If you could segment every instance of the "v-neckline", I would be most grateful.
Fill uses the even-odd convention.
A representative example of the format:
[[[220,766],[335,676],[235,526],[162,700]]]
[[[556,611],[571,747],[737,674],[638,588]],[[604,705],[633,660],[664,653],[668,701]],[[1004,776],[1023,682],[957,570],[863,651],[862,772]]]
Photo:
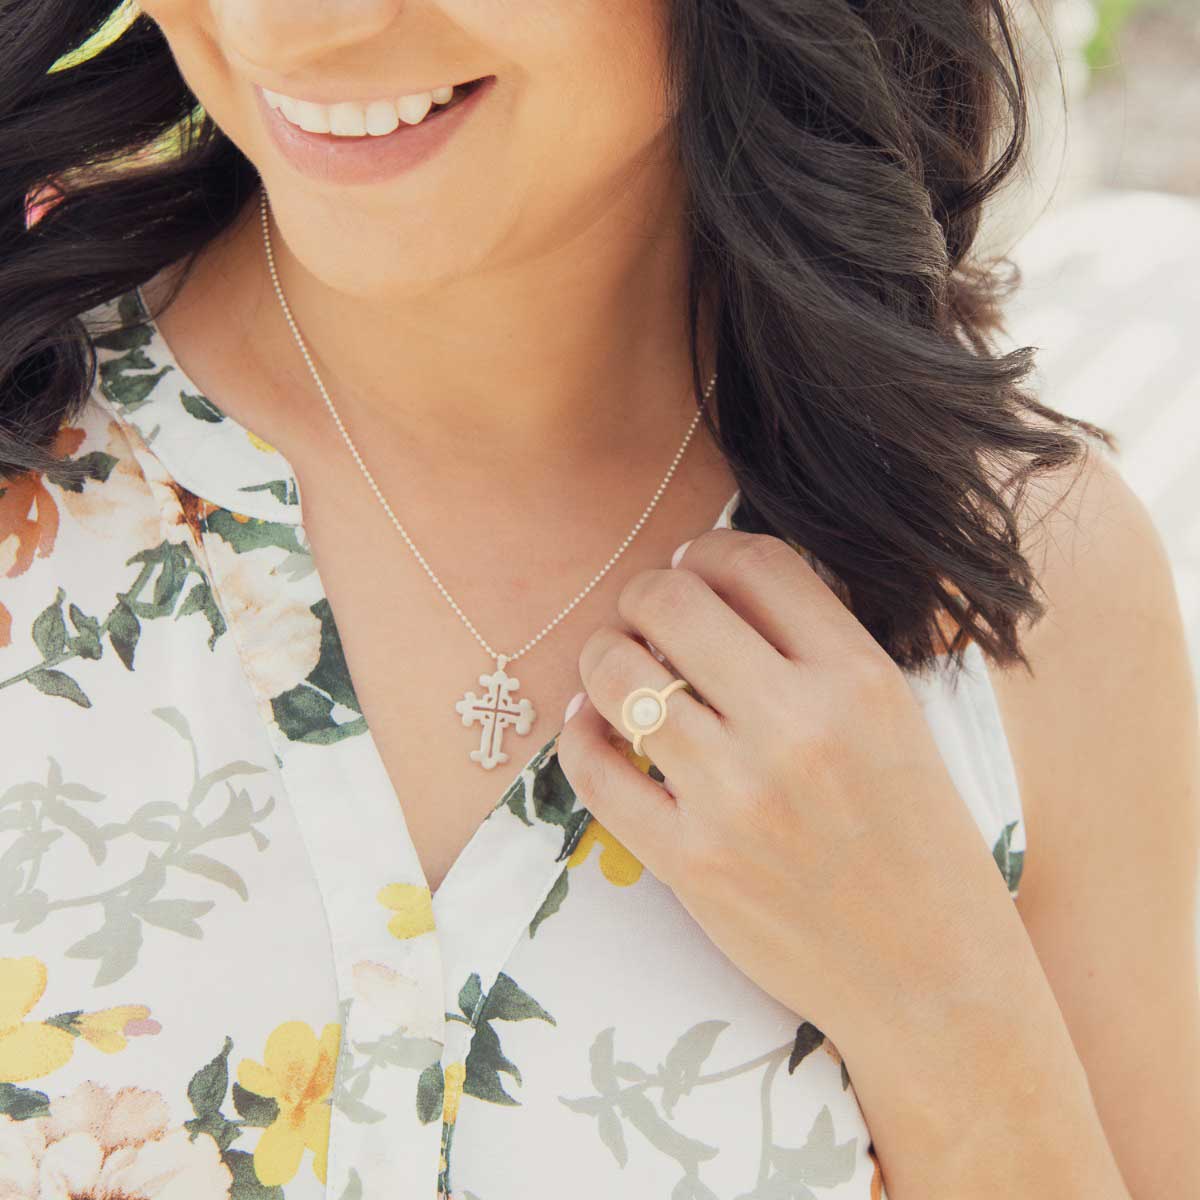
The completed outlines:
[[[126,422],[132,424],[170,476],[194,496],[231,514],[294,527],[299,547],[310,556],[313,597],[327,605],[330,629],[349,690],[358,697],[340,642],[339,627],[324,582],[308,548],[298,483],[292,466],[277,448],[226,412],[189,377],[151,313],[139,286],[85,316],[118,317],[121,329],[96,335],[100,349],[125,352],[119,359],[108,358],[100,367],[103,392]],[[433,901],[441,901],[464,871],[464,862],[472,858],[490,820],[517,800],[556,759],[554,749],[561,732],[561,725],[524,762],[452,861],[436,890],[429,889],[427,876],[407,835],[421,878]],[[360,706],[353,738],[361,742],[396,810],[405,817],[401,790],[390,777],[374,734]],[[725,502],[712,527],[735,527],[741,494],[738,488]],[[576,839],[587,823],[585,817],[575,831]],[[202,518],[207,533],[211,512]]]

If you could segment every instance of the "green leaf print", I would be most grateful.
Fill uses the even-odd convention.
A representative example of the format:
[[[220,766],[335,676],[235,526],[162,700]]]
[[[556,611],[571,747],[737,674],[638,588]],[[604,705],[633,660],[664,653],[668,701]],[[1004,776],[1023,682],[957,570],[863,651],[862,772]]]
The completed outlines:
[[[772,1148],[770,1161],[774,1172],[763,1186],[747,1196],[786,1200],[818,1200],[811,1188],[832,1188],[849,1181],[853,1176],[855,1168],[857,1139],[853,1137],[842,1143],[836,1141],[833,1119],[828,1106],[822,1106],[816,1117],[803,1147],[795,1149],[778,1146]]]
[[[181,391],[180,400],[183,407],[193,418],[211,423],[219,423],[225,420],[225,414],[203,395]]]
[[[348,737],[362,734],[366,728],[348,670],[340,638],[328,599],[323,598],[310,608],[320,623],[320,648],[317,664],[304,682],[273,698],[271,702],[275,719],[281,730],[290,740],[329,745]],[[335,703],[358,715],[349,721],[337,721],[334,716]]]
[[[638,1131],[649,1144],[678,1163],[683,1173],[671,1195],[681,1197],[710,1197],[714,1195],[699,1177],[699,1165],[717,1155],[718,1149],[687,1135],[671,1124],[678,1099],[699,1087],[722,1087],[735,1077],[762,1072],[759,1089],[762,1127],[758,1172],[753,1190],[741,1193],[736,1200],[815,1200],[810,1187],[833,1187],[851,1177],[855,1166],[855,1139],[836,1144],[828,1108],[819,1113],[804,1147],[796,1149],[776,1145],[773,1134],[771,1081],[789,1060],[794,1067],[826,1039],[809,1021],[801,1024],[793,1041],[776,1046],[742,1063],[703,1073],[703,1067],[727,1021],[713,1020],[696,1023],[677,1038],[655,1071],[615,1058],[615,1028],[610,1026],[598,1033],[588,1053],[594,1095],[558,1098],[568,1109],[596,1120],[599,1139],[622,1166],[626,1156],[626,1131],[618,1128],[623,1122]],[[658,1111],[650,1097],[651,1090],[660,1088]]]
[[[232,1048],[232,1039],[226,1035],[223,1050],[194,1074],[187,1088],[187,1095],[197,1117],[203,1117],[217,1112],[224,1100],[229,1083],[228,1066],[228,1056]]]
[[[518,1100],[505,1091],[500,1078],[500,1072],[509,1073],[519,1085],[523,1081],[519,1068],[503,1054],[498,1036],[489,1024],[483,1023],[476,1028],[466,1060],[466,1074],[463,1092],[495,1104],[514,1106],[519,1104]]]
[[[134,655],[141,631],[140,623],[130,608],[128,600],[124,595],[117,597],[114,606],[105,623],[110,641],[127,670],[132,671],[134,667]]]
[[[129,590],[114,597],[113,607],[102,624],[71,603],[69,611],[78,635],[70,635],[62,611],[66,592],[59,586],[54,601],[39,613],[31,625],[31,638],[44,661],[0,682],[0,689],[26,681],[44,694],[67,699],[87,709],[92,703],[78,683],[58,667],[73,658],[98,659],[102,657],[102,640],[105,633],[127,670],[134,670],[134,655],[141,633],[141,620],[183,615],[201,610],[210,624],[211,634],[208,644],[211,650],[225,629],[224,620],[208,592],[207,578],[194,558],[190,546],[165,541],[130,557],[128,564],[141,563],[139,573]],[[195,574],[205,590],[199,597],[194,592],[182,606],[178,601],[187,582]],[[152,586],[152,599],[143,598],[144,590]]]
[[[91,481],[106,482],[118,460],[115,456],[103,451],[96,450],[74,458],[68,457],[57,459],[42,476],[44,480],[64,490],[79,494],[83,492],[86,484]],[[77,474],[68,474],[68,466],[71,471]]]
[[[674,1106],[681,1097],[689,1094],[699,1078],[702,1066],[711,1052],[717,1038],[728,1025],[727,1021],[708,1021],[697,1024],[680,1036],[668,1053],[661,1069],[663,1084],[661,1102],[665,1115],[669,1118],[673,1116]]]
[[[298,527],[291,524],[255,518],[241,519],[228,509],[218,508],[209,513],[205,520],[205,531],[220,535],[238,554],[246,553],[265,548],[277,548],[293,553],[309,555],[309,550],[299,539]]]
[[[281,1186],[268,1186],[261,1183],[254,1168],[253,1154],[240,1150],[226,1149],[222,1155],[223,1161],[229,1168],[233,1176],[233,1183],[229,1194],[230,1200],[285,1200],[285,1192]]]
[[[0,1081],[0,1114],[5,1114],[14,1120],[32,1119],[48,1116],[50,1111],[50,1102],[47,1094],[39,1091],[22,1088],[5,1081]]]
[[[149,344],[152,339],[152,328],[143,321],[145,315],[138,300],[136,291],[122,296],[118,301],[117,310],[121,326],[111,331],[96,335],[93,339],[96,345],[103,349],[117,351],[139,349]]]
[[[355,1168],[350,1168],[348,1176],[347,1184],[339,1200],[362,1200],[363,1194],[361,1180]]]
[[[481,1020],[488,1021],[496,1019],[514,1021],[536,1018],[556,1025],[554,1018],[539,1004],[516,984],[507,974],[500,972],[484,1003]]]
[[[140,348],[133,348],[123,355],[106,361],[100,364],[98,376],[101,389],[105,396],[125,412],[133,412],[145,403],[159,383],[172,369],[169,364],[156,371],[152,370],[154,364]]]
[[[33,641],[46,660],[55,658],[61,654],[67,643],[67,627],[61,605],[65,594],[60,586],[55,601],[45,608],[35,619],[31,627]]]
[[[584,807],[576,805],[576,795],[560,766],[556,754],[558,735],[554,734],[542,747],[502,797],[501,804],[526,825],[532,826],[534,819],[562,827],[563,845],[555,861],[563,861],[570,855],[591,818],[591,813]],[[535,926],[558,909],[556,904],[533,922]],[[567,886],[564,882],[558,904],[566,894]]]
[[[805,1021],[798,1028],[787,1066],[788,1073],[792,1074],[801,1061],[810,1053],[821,1045],[825,1037],[824,1033],[810,1022]]]
[[[77,631],[77,635],[72,643],[72,649],[80,657],[87,659],[99,659],[102,655],[102,648],[100,640],[100,623],[95,618],[88,616],[73,603],[70,603],[69,610],[71,621]]]
[[[215,902],[161,894],[175,881],[168,869],[173,867],[193,877],[203,876],[248,898],[247,884],[238,873],[217,858],[214,842],[248,835],[261,851],[270,841],[259,827],[274,810],[273,796],[256,807],[246,790],[229,787],[229,781],[267,769],[243,760],[231,760],[202,774],[188,721],[177,709],[166,707],[152,710],[189,744],[193,778],[179,798],[150,800],[138,807],[126,821],[97,824],[80,809],[103,799],[102,794],[73,781],[64,781],[59,763],[51,757],[46,781],[20,781],[0,793],[0,826],[20,831],[0,859],[0,924],[13,924],[16,934],[36,928],[50,913],[69,910],[75,923],[88,908],[103,915],[100,927],[80,938],[65,953],[70,957],[99,960],[96,986],[118,980],[135,967],[142,947],[142,922],[148,922],[184,936],[202,937],[201,922]],[[154,844],[138,871],[101,890],[89,893],[86,872],[73,871],[81,894],[48,896],[35,885],[47,856],[59,854],[63,832],[84,843],[94,863],[105,862],[109,842],[132,835]],[[224,809],[213,810],[222,786],[225,791]]]
[[[331,1102],[351,1120],[360,1123],[375,1123],[386,1119],[387,1114],[370,1106],[365,1100],[374,1072],[379,1069],[396,1068],[421,1071],[417,1089],[417,1109],[419,1118],[425,1123],[434,1117],[422,1115],[428,1111],[440,1117],[442,1100],[442,1082],[440,1060],[443,1044],[430,1038],[409,1036],[402,1028],[370,1041],[342,1037]],[[339,1006],[339,1024],[343,1030],[352,1027],[350,1013],[355,1001],[347,998]],[[437,1072],[437,1098],[433,1099],[431,1069]],[[435,1104],[434,1109],[425,1109],[428,1104]]]
[[[274,1098],[260,1096],[247,1090],[235,1081],[232,1090],[233,1105],[244,1125],[261,1128],[266,1128],[275,1121],[279,1113],[279,1104]]]
[[[418,1079],[417,1096],[417,1116],[424,1125],[441,1118],[443,1106],[444,1088],[443,1070],[440,1063],[432,1063],[424,1069]]]
[[[718,1200],[717,1195],[696,1176],[686,1175],[678,1181],[672,1192],[671,1200]]]
[[[491,1021],[514,1021],[537,1019],[556,1025],[554,1017],[506,974],[501,971],[486,995],[481,995],[481,983],[477,973],[472,973],[460,990],[458,1003],[466,1019],[477,1022],[465,1063],[464,1092],[490,1102],[505,1105],[516,1105],[520,1102],[504,1090],[500,1072],[508,1073],[519,1085],[522,1081],[519,1067],[503,1054],[498,1033],[492,1028]],[[453,1020],[458,1014],[446,1014]]]
[[[1011,850],[1012,835],[1019,822],[1015,820],[1005,825],[993,848],[993,856],[1005,880],[1011,895],[1016,896],[1023,866],[1024,850]]]
[[[37,690],[47,695],[64,698],[72,701],[81,707],[90,708],[92,703],[76,682],[67,674],[59,670],[44,668],[35,668],[27,673],[25,677]]]
[[[482,998],[481,982],[478,973],[473,972],[460,990],[458,1000],[461,1012],[472,1022],[475,1018],[479,1004]]]
[[[564,867],[529,924],[529,934],[531,938],[535,935],[538,928],[548,917],[558,912],[568,893],[569,888],[568,869]]]
[[[238,491],[249,492],[268,491],[281,505],[299,505],[299,494],[294,479],[279,479],[260,484],[242,486]]]

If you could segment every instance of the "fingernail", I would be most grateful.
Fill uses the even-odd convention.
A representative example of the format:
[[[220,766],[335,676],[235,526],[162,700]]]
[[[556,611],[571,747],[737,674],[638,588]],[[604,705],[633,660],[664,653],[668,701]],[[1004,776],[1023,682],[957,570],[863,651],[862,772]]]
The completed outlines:
[[[564,724],[578,711],[586,697],[586,693],[581,691],[572,697],[566,707],[563,720]]]
[[[687,548],[694,539],[690,539],[678,547],[674,553],[671,560],[671,568],[677,567]]]

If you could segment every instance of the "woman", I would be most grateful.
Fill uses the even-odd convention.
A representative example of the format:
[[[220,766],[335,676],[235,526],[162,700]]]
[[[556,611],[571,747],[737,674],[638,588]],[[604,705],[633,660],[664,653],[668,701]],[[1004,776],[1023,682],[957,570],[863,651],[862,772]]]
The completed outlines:
[[[1197,800],[1197,710],[1170,573],[1149,516],[1086,437],[1109,438],[1021,391],[1033,351],[995,352],[999,282],[969,255],[983,204],[1018,163],[1026,122],[1018,59],[1000,3],[464,0],[150,0],[100,53],[60,62],[108,17],[105,0],[10,0],[0,15],[5,237],[0,273],[4,578],[0,1192],[17,1197],[723,1197],[1185,1197],[1200,1185],[1193,899]]]

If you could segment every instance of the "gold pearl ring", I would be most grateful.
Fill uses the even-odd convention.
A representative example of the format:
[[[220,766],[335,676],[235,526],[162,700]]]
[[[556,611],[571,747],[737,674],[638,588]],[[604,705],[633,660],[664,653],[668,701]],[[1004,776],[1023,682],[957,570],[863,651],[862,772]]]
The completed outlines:
[[[621,709],[621,719],[626,731],[630,734],[634,751],[638,755],[642,754],[642,738],[658,729],[665,723],[667,717],[666,698],[679,689],[691,690],[691,686],[685,679],[677,678],[661,689],[642,687],[633,690],[626,696]]]

